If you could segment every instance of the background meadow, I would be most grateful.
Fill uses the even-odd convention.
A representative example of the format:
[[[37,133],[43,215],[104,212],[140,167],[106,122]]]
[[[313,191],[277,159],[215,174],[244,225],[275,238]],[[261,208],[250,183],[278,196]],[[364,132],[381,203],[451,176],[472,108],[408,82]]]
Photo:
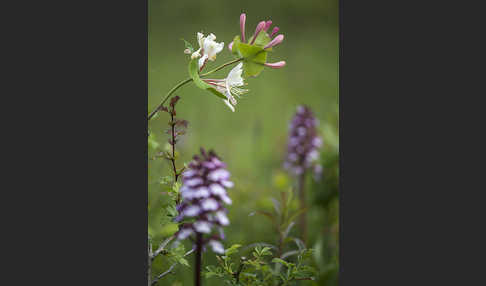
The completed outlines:
[[[226,238],[225,247],[235,243],[246,245],[257,242],[275,243],[277,236],[268,219],[258,215],[248,216],[255,210],[273,210],[271,197],[279,198],[279,191],[286,190],[293,185],[292,178],[287,176],[282,167],[286,149],[288,124],[300,103],[311,107],[316,117],[320,120],[319,131],[324,141],[320,159],[324,167],[324,179],[318,183],[308,180],[307,189],[309,209],[308,214],[309,242],[307,246],[315,249],[314,265],[319,271],[318,279],[313,282],[305,281],[301,285],[337,285],[338,261],[338,188],[339,184],[338,87],[339,36],[338,31],[338,0],[262,1],[189,1],[185,0],[171,1],[149,0],[148,110],[152,111],[175,84],[188,77],[187,65],[190,57],[183,53],[184,45],[182,37],[197,47],[196,32],[213,33],[217,36],[217,41],[224,41],[225,47],[215,62],[209,62],[208,70],[233,58],[227,48],[227,44],[239,33],[239,15],[244,11],[247,15],[247,35],[253,32],[258,21],[271,19],[285,36],[285,40],[269,57],[270,63],[285,59],[287,66],[279,70],[266,69],[256,78],[247,79],[250,92],[238,101],[234,114],[216,96],[198,89],[191,83],[174,93],[182,98],[177,105],[177,117],[189,121],[187,133],[177,145],[180,156],[177,161],[179,167],[197,153],[200,147],[215,150],[228,166],[236,187],[228,191],[234,203],[228,207],[231,224],[225,228]],[[164,202],[168,199],[160,182],[162,177],[170,175],[168,162],[162,159],[153,160],[155,145],[149,148],[149,231],[156,245],[174,229],[162,226]],[[159,285],[192,285],[193,274],[192,270],[193,256],[188,256],[190,267],[178,266],[173,274],[162,279]],[[162,149],[169,138],[164,132],[167,127],[168,115],[162,112],[148,125]],[[154,272],[160,273],[169,267],[162,256],[154,261]],[[203,255],[203,266],[215,264],[215,255],[210,250]],[[217,279],[204,279],[203,285],[223,285]],[[218,72],[215,77],[225,77],[230,67]],[[292,233],[298,237],[298,228],[293,228]]]

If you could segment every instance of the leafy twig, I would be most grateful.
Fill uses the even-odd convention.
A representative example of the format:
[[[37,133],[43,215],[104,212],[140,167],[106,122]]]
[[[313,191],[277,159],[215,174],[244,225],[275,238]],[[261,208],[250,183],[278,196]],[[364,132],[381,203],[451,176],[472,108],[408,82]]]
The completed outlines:
[[[152,261],[154,259],[159,255],[164,252],[167,251],[165,248],[169,242],[173,240],[175,237],[175,235],[173,235],[169,237],[162,242],[157,250],[156,250],[151,256]]]
[[[150,113],[148,117],[148,121],[150,121],[157,112],[160,111],[165,103],[175,91],[184,85],[192,81],[193,81],[192,77],[187,79],[179,83],[168,92],[166,96],[158,106]],[[238,62],[242,60],[243,60],[243,58],[239,58],[232,61],[226,63],[208,72],[201,75],[201,77],[203,77],[220,70],[230,65]]]
[[[155,278],[154,279],[151,283],[151,285],[156,285],[161,278],[171,273],[172,273],[173,268],[177,265],[177,261],[176,263],[173,263],[168,269],[168,270],[162,273]],[[194,248],[185,253],[183,257],[185,257],[191,254],[195,250]]]

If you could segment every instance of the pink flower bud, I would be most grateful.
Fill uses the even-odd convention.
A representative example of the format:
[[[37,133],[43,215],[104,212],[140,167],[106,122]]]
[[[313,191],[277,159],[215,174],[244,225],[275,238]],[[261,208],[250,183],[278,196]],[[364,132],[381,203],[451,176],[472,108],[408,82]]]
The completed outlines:
[[[231,52],[232,50],[233,44],[233,40],[230,44],[229,42],[228,48]]]
[[[277,36],[264,47],[264,49],[270,48],[279,44],[283,41],[284,37],[284,35],[282,34],[280,34]]]
[[[246,14],[244,13],[243,12],[240,16],[240,24],[241,38],[241,42],[245,43],[246,42],[245,35],[245,30]]]
[[[286,64],[286,62],[284,61],[278,61],[280,62],[270,63],[265,63],[264,65],[271,68],[276,69],[284,67]]]
[[[272,23],[272,21],[270,20],[266,22],[264,29],[265,32],[268,30]]]
[[[271,37],[272,37],[279,31],[279,27],[274,27],[270,36]]]
[[[258,35],[264,28],[266,24],[266,22],[265,21],[261,21],[257,26],[253,37],[250,43],[251,46],[255,41]]]

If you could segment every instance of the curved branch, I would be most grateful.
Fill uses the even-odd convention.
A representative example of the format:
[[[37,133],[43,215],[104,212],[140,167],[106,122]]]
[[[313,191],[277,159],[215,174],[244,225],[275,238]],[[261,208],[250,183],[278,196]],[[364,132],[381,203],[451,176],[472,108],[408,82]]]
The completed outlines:
[[[173,268],[177,265],[177,261],[176,263],[173,263],[168,269],[168,270],[162,273],[155,278],[154,279],[151,283],[151,285],[156,285],[161,278],[171,273],[172,273]],[[194,248],[189,251],[185,253],[183,257],[185,257],[189,255],[196,250]]]

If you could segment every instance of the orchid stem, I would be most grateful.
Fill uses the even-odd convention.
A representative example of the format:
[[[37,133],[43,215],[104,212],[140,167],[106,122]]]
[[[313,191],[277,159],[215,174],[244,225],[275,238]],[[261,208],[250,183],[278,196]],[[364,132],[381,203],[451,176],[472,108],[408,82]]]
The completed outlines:
[[[171,96],[175,91],[187,83],[188,83],[194,80],[192,78],[188,78],[178,84],[169,91],[166,96],[158,106],[150,113],[148,117],[148,121],[150,121],[157,112],[162,108],[164,104]],[[226,63],[208,72],[201,75],[199,77],[203,77],[225,68],[225,67],[243,60],[243,58],[239,58],[232,61]]]
[[[202,234],[197,232],[196,237],[196,246],[195,265],[195,286],[201,286],[201,282],[202,256]]]

